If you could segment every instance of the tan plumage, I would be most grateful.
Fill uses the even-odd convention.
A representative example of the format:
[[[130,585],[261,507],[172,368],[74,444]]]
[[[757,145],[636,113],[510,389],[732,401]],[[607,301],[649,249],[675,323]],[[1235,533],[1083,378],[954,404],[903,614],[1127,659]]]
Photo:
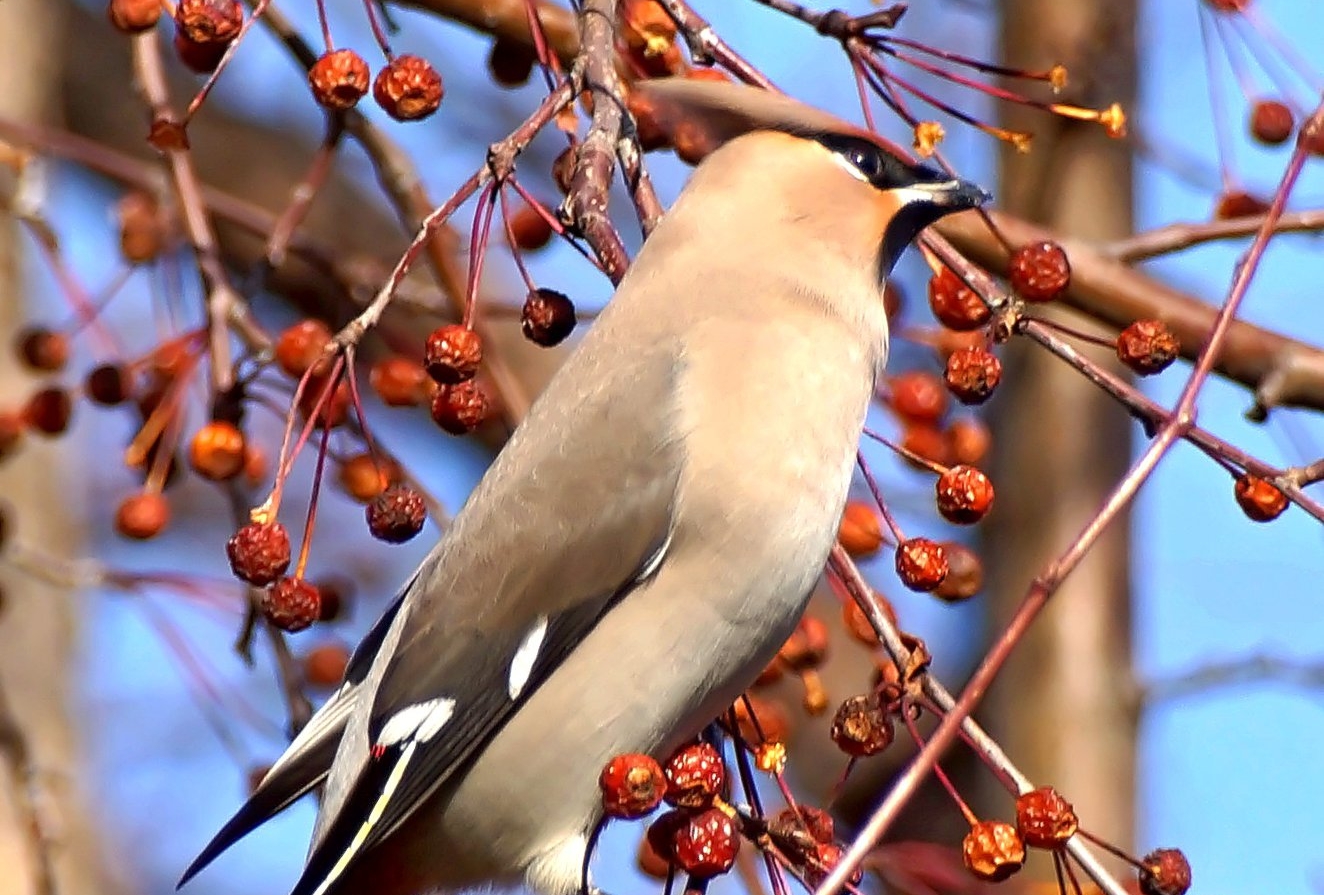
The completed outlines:
[[[671,113],[688,105],[718,122],[719,143],[647,242],[610,303],[536,403],[408,588],[400,611],[381,625],[316,734],[304,735],[264,784],[270,795],[238,816],[199,861],[209,858],[325,769],[329,744],[337,742],[309,865],[295,892],[405,892],[524,881],[547,894],[569,895],[579,889],[585,840],[598,818],[597,774],[610,756],[627,751],[667,752],[730,704],[789,634],[825,561],[841,511],[874,378],[886,359],[888,333],[880,287],[891,262],[879,249],[918,193],[880,190],[837,152],[807,136],[824,131],[858,139],[860,132],[801,105],[741,88],[689,84],[654,88]],[[966,185],[884,167],[880,176],[909,179],[965,208],[979,195]],[[771,115],[780,129],[750,129]]]

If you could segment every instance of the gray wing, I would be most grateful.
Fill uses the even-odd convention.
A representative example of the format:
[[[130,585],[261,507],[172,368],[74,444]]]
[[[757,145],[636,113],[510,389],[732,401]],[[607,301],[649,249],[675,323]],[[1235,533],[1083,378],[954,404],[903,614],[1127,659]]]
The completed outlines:
[[[293,895],[324,893],[355,859],[403,823],[421,803],[453,777],[624,595],[655,571],[665,555],[682,456],[674,410],[675,345],[655,345],[607,362],[601,352],[582,351],[562,370],[457,517],[429,568],[417,578],[406,600],[407,619],[389,659],[379,659],[380,675],[367,717],[367,755],[347,756],[348,736],[336,761],[357,759],[358,775],[323,808],[335,814],[319,824],[320,834]],[[555,385],[568,381],[595,385],[561,394]]]

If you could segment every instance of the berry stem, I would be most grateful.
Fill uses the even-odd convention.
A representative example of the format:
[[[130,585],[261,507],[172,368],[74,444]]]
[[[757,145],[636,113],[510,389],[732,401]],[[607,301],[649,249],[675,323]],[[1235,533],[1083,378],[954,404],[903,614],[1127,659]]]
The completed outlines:
[[[969,825],[973,828],[979,821],[977,816],[961,796],[948,776],[942,769],[939,763],[935,763],[933,770],[934,775],[953,800]],[[922,747],[925,741],[922,735],[915,724],[903,700],[901,711],[898,713],[911,737],[918,747]]]
[[[484,186],[478,199],[471,231],[469,254],[470,263],[466,287],[464,312],[462,322],[465,327],[472,328],[477,302],[482,270],[484,265],[497,192],[495,181]]]
[[[298,558],[293,577],[302,579],[305,575],[307,561],[310,551],[312,537],[315,529],[316,515],[320,495],[331,428],[330,421],[324,418],[321,437],[311,486],[308,510]]]
[[[372,34],[388,64],[394,57],[387,34],[384,29],[373,0],[363,0],[363,4]]]
[[[186,126],[208,96],[250,29],[263,14],[272,0],[258,0],[249,16],[245,18],[238,33],[226,49],[219,62],[187,107],[180,125]]]
[[[333,51],[335,47],[329,23],[329,19],[325,5],[325,0],[316,0],[316,12],[319,25],[321,30],[325,50],[328,54]]]

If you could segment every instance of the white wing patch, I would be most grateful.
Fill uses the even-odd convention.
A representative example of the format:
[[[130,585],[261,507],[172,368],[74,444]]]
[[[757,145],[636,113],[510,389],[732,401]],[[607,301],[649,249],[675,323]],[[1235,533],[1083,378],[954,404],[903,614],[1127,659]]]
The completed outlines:
[[[377,739],[377,746],[393,746],[411,737],[421,742],[427,742],[440,731],[453,715],[457,702],[451,698],[438,698],[407,706],[396,713],[383,725],[381,732]]]
[[[538,620],[517,649],[510,663],[508,685],[508,690],[511,700],[518,699],[529,679],[535,662],[538,656],[547,632],[548,624],[548,616],[539,616]]]
[[[635,578],[635,583],[643,583],[653,576],[660,567],[670,547],[673,533],[669,530],[665,539],[649,557],[640,569]]]

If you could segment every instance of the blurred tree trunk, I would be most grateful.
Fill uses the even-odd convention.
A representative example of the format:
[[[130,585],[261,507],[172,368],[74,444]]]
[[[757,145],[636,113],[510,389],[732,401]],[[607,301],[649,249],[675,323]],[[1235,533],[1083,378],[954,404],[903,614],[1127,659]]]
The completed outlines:
[[[988,709],[999,738],[1034,781],[1055,786],[1074,803],[1087,829],[1128,847],[1133,839],[1136,717],[1130,698],[1131,671],[1128,524],[1125,517],[1111,528],[1054,599],[992,691]],[[1113,401],[1049,353],[1015,341],[1004,356],[1009,370],[997,406],[996,432],[999,503],[986,536],[993,625],[1000,625],[1012,614],[1034,576],[1077,535],[1129,464],[1131,422]],[[1125,143],[1107,138],[1103,128],[1006,105],[1005,126],[1036,133],[1029,157],[1007,149],[1001,156],[999,206],[1073,237],[1104,241],[1132,233],[1132,158]],[[1067,65],[1071,81],[1060,100],[1100,108],[1118,100],[1129,110],[1136,91],[1136,0],[1007,0],[1003,5],[1002,44],[1006,64],[1039,71],[1059,62]],[[1049,861],[1033,865],[1051,877]],[[1107,351],[1090,355],[1106,361]]]
[[[0,618],[0,782],[0,895],[42,895],[115,891],[105,867],[95,824],[85,808],[77,734],[69,711],[78,622],[73,593],[15,574],[0,577],[3,602]],[[77,478],[68,474],[77,465],[67,446],[30,439],[0,470],[0,487],[8,536],[46,545],[69,557],[79,551]],[[29,120],[46,118],[58,106],[61,4],[45,0],[3,0],[0,4],[0,34],[8,36],[0,60],[0,115]],[[8,208],[16,185],[13,168],[6,166],[0,177],[0,386],[7,408],[17,405],[34,386],[15,364],[11,347],[16,332],[28,318],[21,251],[25,240]]]

